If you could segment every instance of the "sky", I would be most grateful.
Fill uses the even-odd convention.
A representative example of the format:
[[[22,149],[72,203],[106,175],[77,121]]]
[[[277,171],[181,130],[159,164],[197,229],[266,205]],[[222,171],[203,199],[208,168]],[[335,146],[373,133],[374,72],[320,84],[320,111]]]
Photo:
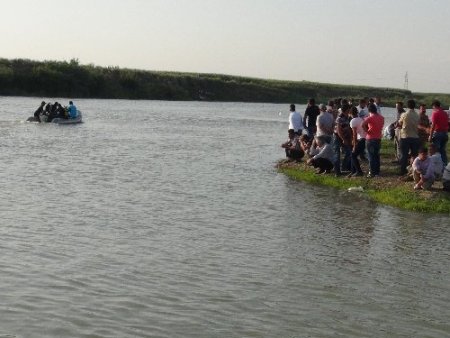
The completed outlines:
[[[226,74],[285,80],[307,81],[403,88],[407,71],[409,89],[418,92],[435,92],[450,93],[450,0],[170,0],[0,0],[0,58],[24,58],[36,60],[65,60],[78,59],[80,63],[152,70]]]

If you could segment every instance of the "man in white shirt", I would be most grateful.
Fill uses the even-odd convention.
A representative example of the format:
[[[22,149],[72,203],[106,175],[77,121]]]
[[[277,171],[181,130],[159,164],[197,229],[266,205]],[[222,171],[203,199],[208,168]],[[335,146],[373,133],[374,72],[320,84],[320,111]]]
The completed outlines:
[[[333,135],[334,127],[334,119],[332,113],[328,111],[326,105],[320,103],[319,107],[320,113],[318,117],[317,118],[316,123],[317,129],[316,136],[325,136],[328,143],[331,142],[331,139]]]
[[[361,99],[358,106],[357,105],[358,112],[358,116],[362,118],[364,118],[368,116],[369,114],[367,107],[367,101],[365,99]]]
[[[443,172],[444,168],[444,164],[442,160],[441,154],[437,152],[437,148],[434,144],[430,144],[429,149],[429,155],[430,159],[433,163],[434,172],[435,176],[435,180],[440,180],[442,177]]]
[[[294,104],[291,104],[290,107],[289,124],[289,128],[287,129],[292,129],[297,135],[301,135],[302,133],[303,127],[302,118],[301,114],[297,112]]]
[[[350,126],[352,130],[352,143],[351,166],[351,173],[347,176],[350,177],[363,176],[363,173],[358,157],[359,156],[364,153],[366,145],[365,139],[366,137],[366,131],[362,127],[364,120],[363,118],[358,116],[358,111],[354,106],[352,109],[352,119],[350,122]]]

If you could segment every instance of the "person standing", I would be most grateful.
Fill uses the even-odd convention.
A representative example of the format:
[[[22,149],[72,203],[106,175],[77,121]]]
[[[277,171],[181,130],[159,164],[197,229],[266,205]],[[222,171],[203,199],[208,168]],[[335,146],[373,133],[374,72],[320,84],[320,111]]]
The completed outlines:
[[[350,122],[350,126],[352,130],[352,143],[351,166],[351,172],[348,177],[363,176],[363,174],[358,157],[360,154],[364,153],[365,149],[366,141],[366,133],[362,126],[364,119],[358,116],[358,111],[356,107],[351,107],[351,113],[353,117]]]
[[[358,112],[358,116],[362,118],[363,118],[367,117],[368,113],[367,108],[367,101],[365,99],[361,99],[359,102],[359,105],[357,106]]]
[[[315,100],[316,99],[312,98],[308,100],[308,105],[305,111],[303,119],[303,124],[305,128],[310,139],[311,139],[315,136],[316,132],[316,120],[320,113],[318,106],[315,104]]]
[[[302,133],[303,127],[301,114],[296,111],[295,103],[290,105],[289,125],[289,130],[293,130],[297,135],[301,135]]]
[[[441,154],[444,165],[447,165],[448,161],[446,151],[446,147],[448,140],[448,133],[449,127],[448,116],[446,112],[442,109],[439,101],[435,100],[432,104],[433,111],[431,117],[431,129],[429,138],[429,142],[435,144],[437,152]]]
[[[320,104],[319,107],[320,113],[316,121],[316,136],[324,136],[326,139],[328,144],[329,142],[330,144],[333,133],[334,118],[333,117],[332,112],[329,112],[324,104]]]
[[[381,99],[379,96],[376,96],[374,100],[374,104],[376,105],[378,114],[382,115],[381,108],[382,108]]]
[[[420,104],[419,107],[419,118],[418,131],[419,137],[421,144],[422,147],[425,146],[428,141],[429,135],[430,126],[430,122],[428,117],[426,114],[426,105],[424,104]]]
[[[396,127],[398,127],[398,122],[401,116],[405,111],[403,107],[404,107],[404,105],[402,101],[398,101],[396,104],[396,112],[397,110],[396,120],[394,123],[394,130],[395,134],[394,139],[394,144],[396,148],[396,159],[395,163],[400,164],[401,151],[400,146],[400,130]]]
[[[414,100],[407,100],[407,111],[400,116],[398,123],[398,127],[400,130],[400,141],[399,139],[401,153],[400,158],[400,175],[404,175],[408,173],[407,169],[409,156],[409,152],[411,152],[411,157],[415,158],[418,154],[418,152],[420,145],[420,141],[418,133],[419,116],[415,110],[416,104]]]
[[[372,104],[369,107],[369,116],[363,121],[362,127],[366,132],[366,138],[367,148],[369,160],[369,170],[368,178],[378,177],[380,174],[380,153],[382,133],[384,124],[384,117],[378,114],[376,106]]]
[[[337,116],[333,140],[333,148],[335,153],[335,157],[334,168],[336,176],[340,176],[342,173],[342,171],[350,171],[351,167],[351,146],[352,134],[350,126],[350,120],[349,116],[350,110],[350,105],[344,105],[341,109],[341,113]],[[344,155],[343,161],[341,165],[341,150]]]

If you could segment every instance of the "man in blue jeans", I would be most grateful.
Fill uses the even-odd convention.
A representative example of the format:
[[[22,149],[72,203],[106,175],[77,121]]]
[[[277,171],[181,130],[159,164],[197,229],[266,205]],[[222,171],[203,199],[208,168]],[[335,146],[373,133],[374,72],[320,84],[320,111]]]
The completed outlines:
[[[366,132],[366,139],[367,149],[369,157],[369,163],[370,171],[367,177],[369,178],[378,177],[380,174],[380,153],[382,132],[384,124],[384,118],[377,111],[377,107],[373,104],[369,104],[369,116],[363,121],[362,127]]]
[[[430,134],[429,138],[429,142],[432,142],[437,147],[437,152],[441,153],[442,160],[446,166],[448,162],[446,151],[446,147],[448,140],[448,135],[449,125],[448,116],[446,112],[442,109],[439,101],[435,100],[432,104],[433,111],[431,117],[431,121],[432,125]]]
[[[342,112],[337,116],[335,130],[333,138],[333,147],[335,154],[335,159],[334,168],[336,176],[340,176],[342,173],[342,171],[350,171],[351,167],[351,154],[352,132],[350,126],[350,120],[349,115],[350,111],[350,107],[348,104],[344,104],[341,109]],[[341,167],[341,148],[344,155]]]

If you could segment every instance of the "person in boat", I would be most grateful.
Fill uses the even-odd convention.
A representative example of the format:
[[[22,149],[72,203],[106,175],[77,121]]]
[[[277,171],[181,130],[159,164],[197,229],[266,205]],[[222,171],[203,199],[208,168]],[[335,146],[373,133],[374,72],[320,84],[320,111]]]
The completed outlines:
[[[50,113],[52,108],[52,104],[50,102],[45,106],[44,113],[44,114],[48,116]]]
[[[68,118],[66,109],[60,104],[58,104],[58,107],[56,111],[57,113],[57,117],[60,118],[66,119]]]
[[[73,103],[73,101],[69,101],[68,114],[69,112],[69,118],[73,119],[77,117],[78,115],[76,106]]]
[[[41,115],[44,111],[44,107],[46,103],[45,101],[42,101],[40,106],[38,108],[34,113],[34,119],[35,117],[36,121],[41,122],[40,117],[40,113]]]
[[[52,106],[49,113],[48,117],[47,122],[51,122],[52,120],[58,116],[57,111],[59,107],[59,103],[57,102],[55,102]]]

